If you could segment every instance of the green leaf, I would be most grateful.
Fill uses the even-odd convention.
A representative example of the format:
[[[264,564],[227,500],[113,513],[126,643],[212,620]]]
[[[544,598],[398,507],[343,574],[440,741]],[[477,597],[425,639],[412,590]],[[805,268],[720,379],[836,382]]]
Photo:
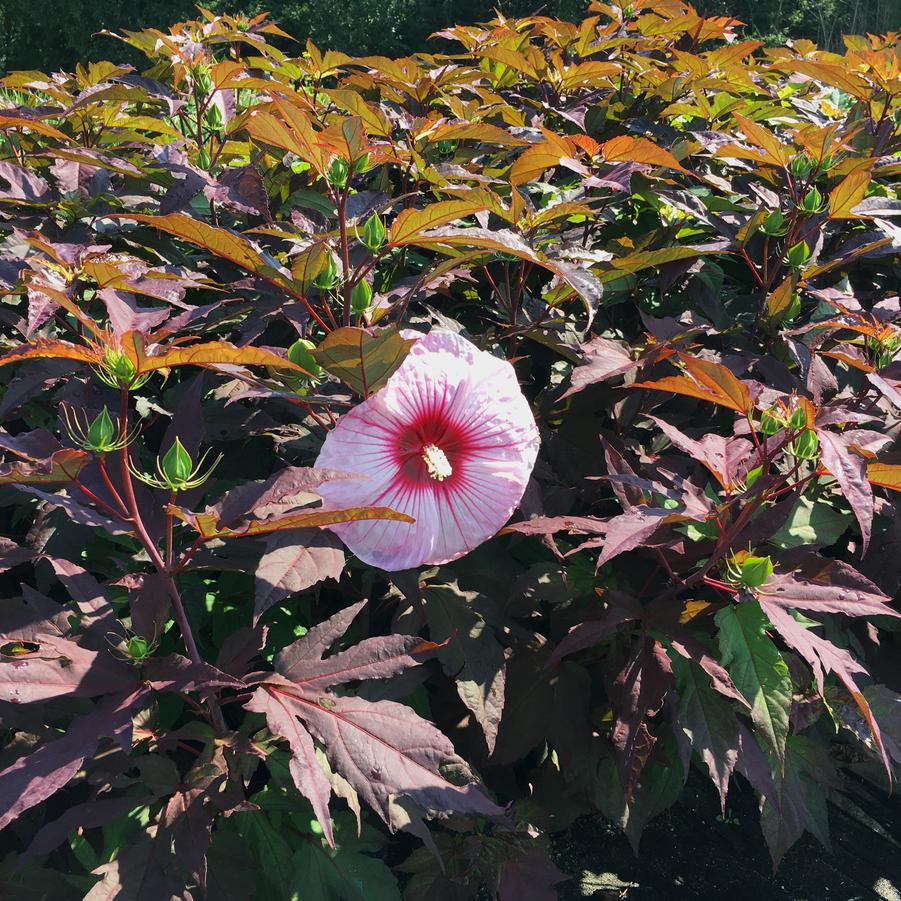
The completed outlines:
[[[293,856],[294,875],[290,885],[295,897],[308,901],[402,901],[396,880],[390,868],[380,859],[363,852],[378,850],[378,843],[366,837],[374,832],[364,828],[361,839],[356,839],[351,829],[344,829],[343,834],[345,840],[340,842],[336,850],[331,849],[314,834]]]
[[[330,333],[319,345],[314,354],[319,363],[332,375],[338,378],[355,392],[365,398],[382,386],[401,364],[414,343],[412,339],[403,338],[395,326],[382,329],[368,329],[348,327],[338,329]]]
[[[766,633],[769,624],[757,601],[748,600],[722,609],[716,615],[722,662],[727,668],[737,688],[752,705],[751,716],[765,743],[780,762],[784,761],[786,740],[788,733],[792,688],[787,664],[776,646]]]
[[[852,518],[849,514],[841,513],[828,504],[801,497],[796,502],[786,522],[769,540],[771,544],[784,549],[806,546],[827,547],[835,543],[845,530]]]

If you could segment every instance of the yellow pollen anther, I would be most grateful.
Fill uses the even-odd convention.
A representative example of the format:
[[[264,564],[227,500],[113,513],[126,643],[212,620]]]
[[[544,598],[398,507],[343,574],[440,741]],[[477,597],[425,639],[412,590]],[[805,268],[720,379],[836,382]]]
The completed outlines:
[[[441,482],[452,475],[453,471],[447,457],[443,451],[434,444],[430,444],[423,448],[422,458],[426,465],[428,475],[435,480]]]

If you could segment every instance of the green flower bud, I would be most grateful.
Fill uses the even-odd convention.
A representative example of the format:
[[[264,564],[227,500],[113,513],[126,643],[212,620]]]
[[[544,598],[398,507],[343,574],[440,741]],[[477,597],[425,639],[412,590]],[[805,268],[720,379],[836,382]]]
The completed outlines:
[[[800,154],[793,159],[789,165],[789,171],[795,178],[804,179],[812,172],[815,164],[813,160],[806,154]]]
[[[177,437],[174,442],[163,458],[161,464],[163,474],[167,482],[173,489],[186,483],[190,480],[194,469],[194,465],[190,455]]]
[[[792,268],[799,269],[810,259],[810,249],[806,241],[802,240],[789,249],[785,259]]]
[[[788,422],[789,427],[794,430],[798,430],[806,428],[807,424],[807,415],[806,410],[801,406],[797,406],[792,412]]]
[[[331,185],[337,187],[343,187],[346,185],[349,173],[349,165],[347,161],[339,157],[333,160],[328,171],[327,178]]]
[[[313,284],[321,290],[330,290],[336,285],[337,279],[337,264],[333,254],[327,253],[325,268],[313,279]]]
[[[105,406],[90,425],[87,434],[87,440],[91,447],[98,452],[105,452],[116,444],[117,430]]]
[[[370,159],[368,151],[355,160],[352,167],[354,173],[358,174],[366,172],[370,167]]]
[[[789,447],[789,451],[794,454],[797,458],[810,461],[816,459],[819,453],[819,441],[816,432],[811,429],[805,429],[792,443]]]
[[[785,423],[777,408],[774,407],[769,410],[762,413],[760,419],[760,430],[766,436],[771,436],[776,434],[785,427]]]
[[[784,222],[784,216],[779,210],[775,210],[766,216],[761,226],[761,230],[764,234],[773,237],[781,234],[785,232]]]
[[[745,485],[748,489],[752,488],[763,472],[763,466],[757,466],[747,472],[745,479]]]
[[[364,279],[362,279],[354,285],[351,295],[351,305],[353,310],[358,313],[362,313],[370,308],[372,296],[372,289],[369,283]]]
[[[747,556],[741,561],[741,574],[740,579],[742,584],[749,588],[756,588],[762,586],[773,572],[774,568],[771,557]]]
[[[361,241],[369,250],[374,252],[381,248],[385,242],[386,238],[386,229],[381,219],[377,214],[373,213],[364,224],[361,237]]]
[[[317,362],[312,352],[316,347],[315,343],[307,339],[299,339],[290,346],[287,353],[288,359],[296,365],[301,367],[309,374],[311,378],[315,379],[321,376],[322,369],[321,365]]]
[[[126,650],[129,657],[136,661],[141,661],[147,658],[150,653],[150,646],[148,641],[144,638],[140,636],[133,636],[128,639]]]
[[[821,208],[823,201],[822,195],[816,187],[811,187],[806,193],[801,201],[800,208],[806,212],[815,213]]]

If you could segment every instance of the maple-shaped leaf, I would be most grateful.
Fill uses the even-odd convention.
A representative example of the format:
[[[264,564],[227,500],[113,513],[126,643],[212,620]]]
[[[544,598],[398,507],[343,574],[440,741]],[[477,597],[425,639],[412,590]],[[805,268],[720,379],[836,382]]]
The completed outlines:
[[[580,364],[573,369],[570,379],[570,386],[560,399],[564,399],[583,390],[589,386],[627,372],[635,368],[638,364],[632,357],[629,347],[623,342],[600,337],[596,337],[582,347],[584,358]]]
[[[656,742],[656,738],[649,728],[648,719],[659,711],[673,682],[671,661],[662,645],[654,639],[646,638],[636,645],[631,656],[615,679],[609,693],[615,718],[611,738],[615,749],[626,800],[630,799],[635,786]]]
[[[777,570],[757,591],[763,600],[784,608],[793,608],[813,613],[837,613],[852,616],[886,616],[897,617],[901,615],[889,606],[891,600],[872,582],[847,563],[813,554],[808,554],[790,570],[783,572]]]
[[[406,796],[425,809],[497,817],[502,811],[474,784],[457,785],[442,775],[442,768],[456,762],[453,745],[441,732],[406,706],[392,701],[372,701],[333,692],[332,687],[354,681],[390,677],[419,664],[439,647],[414,636],[398,635],[371,638],[324,659],[325,651],[342,636],[365,601],[341,611],[280,652],[275,661],[277,675],[264,678],[246,707],[265,714],[271,731],[288,739],[292,754],[291,773],[299,790],[310,800],[327,838],[334,843],[327,807],[331,789],[325,774],[315,759],[313,738],[323,746],[329,765],[389,824],[391,796]]]
[[[501,873],[498,894],[500,901],[555,901],[560,896],[555,886],[570,878],[556,867],[547,854],[541,848],[531,848],[526,851],[512,856],[505,862]]]
[[[23,755],[0,773],[0,830],[30,808],[40,803],[64,787],[79,771],[85,758],[93,754],[101,738],[107,736],[113,738],[125,752],[131,748],[132,708],[148,691],[142,687],[126,695],[119,694],[103,700],[90,712],[73,720],[62,735],[45,743]]]
[[[672,658],[673,670],[678,698],[676,725],[681,728],[704,763],[720,797],[721,809],[724,813],[730,778],[738,758],[739,738],[739,724],[731,705],[711,687],[707,676],[698,664],[677,656]]]

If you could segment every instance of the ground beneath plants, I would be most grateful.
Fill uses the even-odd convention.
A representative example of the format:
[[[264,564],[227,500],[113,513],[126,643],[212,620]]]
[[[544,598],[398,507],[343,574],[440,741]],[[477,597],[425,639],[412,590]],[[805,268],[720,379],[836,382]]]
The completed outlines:
[[[644,833],[637,859],[621,831],[601,818],[585,817],[559,836],[555,844],[556,864],[574,878],[558,887],[561,901],[587,898],[632,901],[681,901],[685,899],[757,901],[901,901],[901,799],[897,794],[890,798],[863,780],[853,780],[853,801],[842,801],[842,808],[830,803],[831,850],[824,849],[812,836],[806,835],[788,852],[775,877],[758,823],[756,798],[746,785],[732,785],[726,819],[719,819],[719,803],[710,785],[693,773],[681,802],[652,822]]]

